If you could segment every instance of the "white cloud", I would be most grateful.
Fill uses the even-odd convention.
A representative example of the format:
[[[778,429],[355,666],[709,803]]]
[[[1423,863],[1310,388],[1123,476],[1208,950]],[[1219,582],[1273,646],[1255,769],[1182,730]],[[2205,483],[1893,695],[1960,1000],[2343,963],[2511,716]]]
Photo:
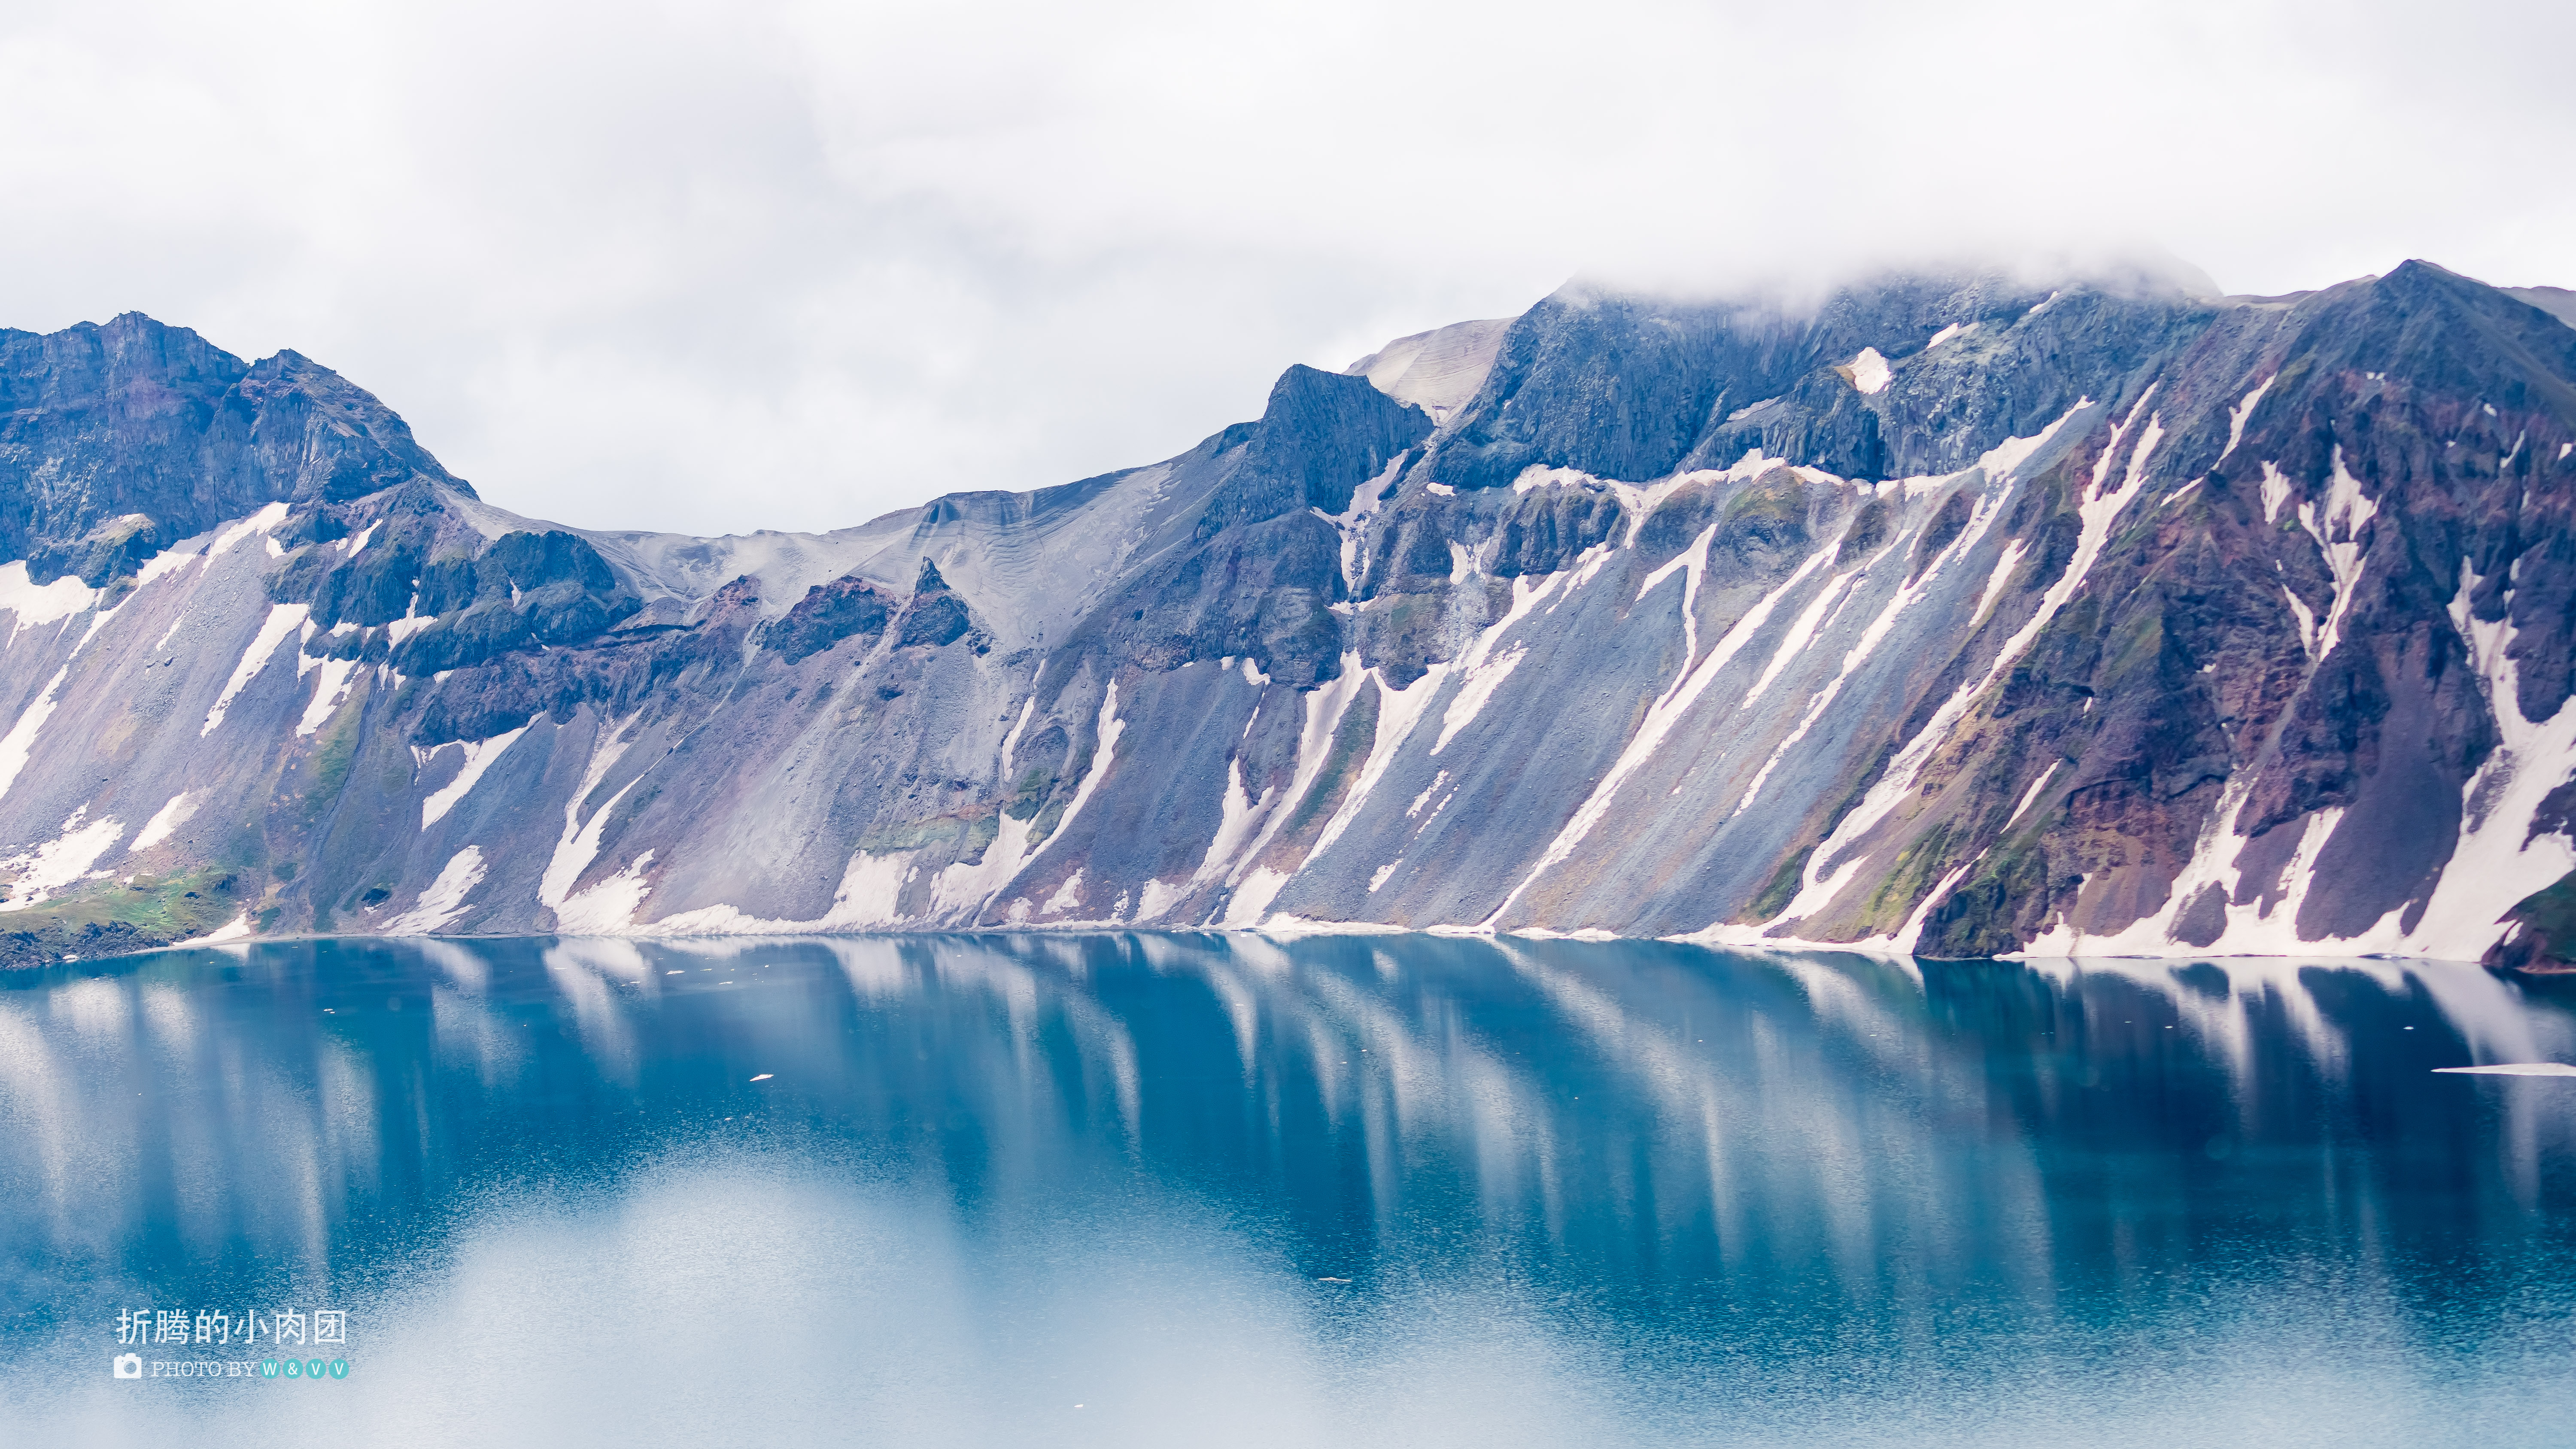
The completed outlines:
[[[2576,35],[2563,7],[2221,4],[1977,5],[1383,4],[968,4],[181,5],[19,5],[0,26],[0,323],[48,329],[137,307],[250,356],[292,345],[385,396],[441,457],[503,506],[593,526],[832,527],[956,488],[1037,486],[1165,455],[1257,407],[1287,361],[1338,365],[1400,331],[1519,309],[1574,272],[1697,287],[1910,254],[2154,245],[2196,263],[2233,291],[2311,287],[2420,255],[2501,283],[2562,282],[2576,196],[2554,180],[2576,146],[2576,110],[2554,68]]]

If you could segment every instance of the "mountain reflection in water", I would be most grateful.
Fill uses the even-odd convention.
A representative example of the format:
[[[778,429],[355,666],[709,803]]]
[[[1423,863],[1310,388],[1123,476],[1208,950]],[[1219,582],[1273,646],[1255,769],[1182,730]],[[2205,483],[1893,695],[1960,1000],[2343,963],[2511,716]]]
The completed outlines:
[[[2576,1080],[2434,1074],[2443,1065],[2576,1059],[2576,999],[2460,967],[2386,962],[1899,964],[1848,956],[1763,957],[1631,942],[1105,935],[693,942],[328,942],[161,954],[0,980],[0,1417],[43,1442],[120,1442],[169,1431],[217,1444],[326,1433],[345,1443],[1541,1444],[1545,1443],[2559,1443],[2576,1403],[2568,1332],[2576,1298]],[[348,1311],[347,1380],[112,1380],[119,1311],[292,1303]]]

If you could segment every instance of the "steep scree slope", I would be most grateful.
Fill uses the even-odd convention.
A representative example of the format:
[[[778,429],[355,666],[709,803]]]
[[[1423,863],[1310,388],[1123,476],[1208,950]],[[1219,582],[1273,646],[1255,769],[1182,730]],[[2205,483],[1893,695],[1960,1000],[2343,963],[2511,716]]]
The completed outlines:
[[[0,956],[18,960],[255,931],[781,933],[915,926],[1367,926],[1650,934],[1744,943],[1850,943],[1929,954],[2391,952],[2545,964],[2572,945],[2560,916],[2576,833],[2576,330],[2526,299],[2414,262],[2388,275],[2284,299],[2211,298],[2136,279],[2029,286],[1998,276],[1878,278],[1807,310],[1565,289],[1516,319],[1411,338],[1342,375],[1290,368],[1263,413],[1166,462],[1028,494],[958,494],[834,534],[692,538],[554,528],[483,505],[373,399],[292,353],[251,365],[140,316],[47,337],[0,333],[0,719]]]

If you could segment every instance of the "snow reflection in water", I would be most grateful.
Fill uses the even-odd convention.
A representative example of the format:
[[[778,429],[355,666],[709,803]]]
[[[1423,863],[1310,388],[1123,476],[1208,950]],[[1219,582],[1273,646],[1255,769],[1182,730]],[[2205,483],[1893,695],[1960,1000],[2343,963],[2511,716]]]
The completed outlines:
[[[1907,966],[1847,956],[1758,957],[1642,943],[1106,936],[755,941],[343,942],[174,953],[0,982],[0,1233],[7,1255],[0,1417],[50,1442],[188,1432],[220,1442],[311,1432],[358,1442],[1418,1443],[2545,1442],[2576,1402],[2563,1325],[2576,1305],[2576,1083],[2435,1069],[2576,1059],[2570,999],[2462,968],[2377,962]],[[290,1302],[349,1310],[351,1376],[324,1384],[111,1380],[117,1311]]]

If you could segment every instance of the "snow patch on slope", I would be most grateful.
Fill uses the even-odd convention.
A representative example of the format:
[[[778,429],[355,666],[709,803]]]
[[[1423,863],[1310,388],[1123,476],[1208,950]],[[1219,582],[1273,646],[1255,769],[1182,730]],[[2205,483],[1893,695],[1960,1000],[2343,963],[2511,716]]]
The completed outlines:
[[[1231,930],[1256,926],[1292,873],[1264,867],[1245,868],[1263,857],[1290,815],[1290,803],[1303,800],[1327,763],[1344,715],[1368,675],[1356,654],[1344,654],[1335,678],[1301,695],[1304,700],[1298,760],[1287,788],[1267,811],[1257,833],[1234,861],[1225,866],[1222,879],[1232,888],[1221,925]],[[1052,900],[1046,908],[1050,912],[1060,909]]]
[[[58,837],[32,849],[0,860],[0,871],[15,872],[11,897],[0,905],[0,911],[17,911],[42,903],[90,873],[92,865],[123,836],[123,822],[112,817],[85,824],[86,807],[81,808],[65,821]]]
[[[1194,886],[1224,879],[1277,797],[1275,788],[1266,786],[1258,800],[1253,799],[1243,785],[1240,758],[1229,758],[1227,787],[1221,800],[1221,822],[1193,879]]]
[[[675,914],[647,924],[621,928],[620,934],[659,937],[742,935],[780,936],[858,930],[903,924],[899,898],[903,889],[917,874],[916,851],[900,851],[879,855],[861,851],[851,856],[830,908],[813,920],[778,920],[751,916],[726,903]]]
[[[463,915],[466,898],[485,877],[488,870],[479,846],[469,845],[455,854],[415,902],[412,909],[386,923],[382,933],[395,936],[432,934]]]
[[[1406,690],[1393,689],[1380,669],[1368,670],[1380,690],[1380,705],[1375,736],[1368,755],[1350,791],[1305,858],[1300,870],[1320,859],[1357,817],[1454,668],[1451,663],[1435,663]],[[1490,639],[1496,631],[1489,629],[1485,636]]]
[[[2510,655],[2515,630],[2509,615],[2492,623],[2475,619],[2468,606],[2471,593],[2482,581],[2463,560],[2461,586],[2449,608],[2487,693],[2500,735],[2499,746],[2464,787],[2461,836],[2408,945],[2427,954],[2476,960],[2500,937],[2499,918],[2517,902],[2576,869],[2576,843],[2561,833],[2532,834],[2532,822],[2545,796],[2576,774],[2576,708],[2561,707],[2545,721],[2530,721],[2519,707],[2518,666]]]
[[[2334,579],[2335,595],[2314,656],[2321,660],[2331,654],[2339,641],[2340,629],[2367,564],[2360,532],[2377,513],[2377,503],[2361,494],[2359,482],[2347,471],[2340,443],[2332,448],[2332,480],[2322,509],[2313,501],[2300,503],[2297,512],[2298,521],[2317,543]]]
[[[201,796],[185,791],[175,794],[149,819],[127,849],[136,853],[153,848],[166,840],[195,813]]]
[[[204,935],[174,942],[169,949],[176,949],[218,945],[249,938],[255,934],[249,910],[244,910],[223,926]]]
[[[598,853],[605,824],[617,802],[632,785],[632,781],[604,803],[584,822],[578,812],[630,746],[632,741],[614,735],[595,742],[582,779],[564,806],[565,827],[542,877],[538,894],[542,904],[559,912],[569,901],[572,889]],[[609,734],[609,725],[601,724],[601,734]]]
[[[14,619],[8,643],[13,644],[23,630],[67,619],[93,607],[98,593],[82,584],[78,578],[67,575],[40,587],[30,583],[27,563],[22,560],[0,565],[0,610],[12,611]]]
[[[59,692],[70,670],[67,663],[51,679],[35,701],[23,712],[5,737],[0,737],[0,796],[4,796],[27,764],[37,736],[57,705]]]
[[[210,736],[222,722],[229,708],[244,688],[263,671],[278,645],[290,633],[298,632],[309,619],[309,604],[274,604],[253,641],[245,651],[201,726],[200,737]]]
[[[648,848],[637,858],[604,879],[576,893],[555,906],[556,928],[561,933],[611,935],[627,932],[651,887],[643,876],[657,852]],[[593,825],[606,816],[626,791],[622,789],[595,816]]]
[[[2061,922],[2017,955],[2228,956],[2395,952],[2461,961],[2477,961],[2505,932],[2500,919],[2512,905],[2576,869],[2576,841],[2557,831],[2534,835],[2531,825],[2546,795],[2576,774],[2576,710],[2561,709],[2546,721],[2532,722],[2520,711],[2511,617],[2482,622],[2471,613],[2470,600],[2483,581],[2463,560],[2460,583],[2449,609],[2498,723],[2499,746],[2463,788],[2462,824],[2453,851],[2413,931],[2403,929],[2404,906],[2393,909],[2370,928],[2348,937],[2301,938],[2295,923],[2316,877],[2316,862],[2345,816],[2339,807],[2305,816],[2295,853],[2278,880],[2278,902],[2266,909],[2262,895],[2240,905],[2242,840],[2230,827],[2250,787],[2242,775],[2229,781],[2190,861],[2174,882],[2166,907],[2113,935],[2086,935]],[[2196,947],[2173,939],[2174,922],[2211,885],[2225,892],[2224,929],[2210,945]],[[2328,518],[2338,522],[2357,510],[2329,499]]]
[[[2278,373],[2268,377],[2248,393],[2240,404],[2229,407],[2230,432],[2229,439],[2219,458],[2222,463],[2240,444],[2246,425],[2263,396],[2277,379]]]
[[[523,726],[483,741],[460,741],[453,744],[462,752],[463,760],[457,775],[421,802],[421,829],[426,830],[471,793],[484,773],[525,733],[529,726]],[[442,745],[426,751],[415,749],[416,759],[423,764],[449,746]]]
[[[1800,891],[1777,920],[1790,923],[1815,914],[1839,895],[1863,863],[1864,854],[1851,848],[1914,794],[1922,769],[1978,700],[2011,668],[2083,583],[2108,540],[2111,525],[2143,486],[2147,460],[2162,432],[2159,419],[2151,417],[2130,454],[2128,471],[2119,489],[2106,489],[2107,478],[2132,427],[2153,398],[2157,385],[2150,386],[2125,419],[2114,425],[2079,504],[2080,531],[2077,546],[2063,573],[2045,594],[2029,620],[2002,646],[1984,674],[1957,690],[1890,763],[1880,779],[1809,858]],[[2084,398],[2013,456],[2014,467],[2034,454],[2041,442],[2095,404]]]
[[[289,510],[287,504],[281,501],[268,504],[246,517],[223,528],[207,546],[204,554],[210,558],[223,554],[250,537],[266,535],[285,520]]]
[[[1609,770],[1529,870],[1482,925],[1490,930],[1530,887],[1570,856],[1608,813],[1620,788],[1630,776],[1659,754],[1667,737],[1724,669],[1765,626],[1778,605],[1830,556],[1830,551],[1819,551],[1752,607],[1695,668],[1687,668],[1649,708],[1645,720]],[[1695,552],[1705,566],[1707,534]]]
[[[294,736],[301,737],[312,734],[329,718],[346,694],[349,684],[362,661],[354,659],[325,659],[318,662],[320,676],[311,699],[294,729]]]
[[[1500,638],[1534,611],[1537,605],[1551,593],[1559,576],[1552,574],[1534,585],[1526,576],[1513,578],[1513,601],[1503,617],[1481,632],[1459,663],[1460,688],[1443,713],[1442,728],[1428,754],[1436,756],[1475,719],[1529,651],[1523,644],[1497,650]]]

